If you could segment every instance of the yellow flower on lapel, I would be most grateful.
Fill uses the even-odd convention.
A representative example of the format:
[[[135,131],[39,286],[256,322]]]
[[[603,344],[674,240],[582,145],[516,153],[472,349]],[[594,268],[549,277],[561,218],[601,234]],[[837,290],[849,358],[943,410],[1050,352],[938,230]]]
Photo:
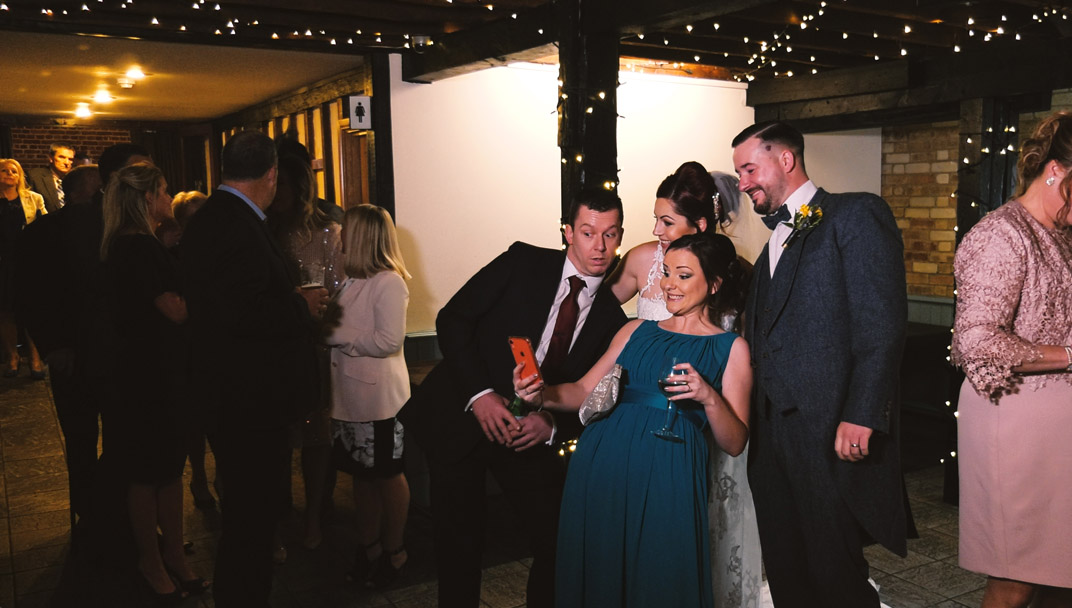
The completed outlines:
[[[804,232],[812,229],[822,220],[823,212],[820,206],[812,207],[805,203],[800,208],[794,215],[791,221],[783,222],[783,224],[793,229],[782,245],[783,249],[788,249],[797,238]]]

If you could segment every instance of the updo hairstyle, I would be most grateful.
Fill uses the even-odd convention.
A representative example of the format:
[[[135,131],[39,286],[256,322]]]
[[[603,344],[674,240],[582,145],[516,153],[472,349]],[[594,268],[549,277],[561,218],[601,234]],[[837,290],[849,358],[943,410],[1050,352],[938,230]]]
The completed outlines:
[[[707,305],[709,318],[717,325],[721,325],[722,318],[727,315],[738,315],[743,309],[748,282],[747,270],[738,258],[734,246],[727,236],[710,232],[686,235],[678,238],[669,245],[667,252],[681,249],[689,251],[698,259],[700,266],[709,285],[713,285],[717,279],[721,279],[721,285],[715,293],[708,296]]]
[[[1067,227],[1067,220],[1072,202],[1070,195],[1072,188],[1072,111],[1059,111],[1044,119],[1039,125],[1032,136],[1023,143],[1017,167],[1018,173],[1017,197],[1022,196],[1036,179],[1040,179],[1048,162],[1052,159],[1069,171],[1059,186],[1059,194],[1065,202],[1057,216],[1056,222],[1059,227]]]
[[[716,210],[715,200],[716,188],[714,180],[701,163],[690,161],[681,165],[675,173],[665,178],[657,189],[656,198],[664,198],[671,201],[676,213],[684,217],[694,228],[699,229],[698,220],[703,217],[707,222],[706,231],[713,233],[723,218],[721,212]]]

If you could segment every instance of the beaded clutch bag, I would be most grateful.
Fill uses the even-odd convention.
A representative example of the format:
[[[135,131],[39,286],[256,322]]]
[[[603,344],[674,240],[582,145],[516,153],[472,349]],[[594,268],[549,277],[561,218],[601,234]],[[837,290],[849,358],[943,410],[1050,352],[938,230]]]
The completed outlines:
[[[618,402],[620,381],[622,372],[622,366],[616,363],[611,371],[606,374],[598,383],[582,404],[578,412],[581,423],[585,425],[608,415]]]

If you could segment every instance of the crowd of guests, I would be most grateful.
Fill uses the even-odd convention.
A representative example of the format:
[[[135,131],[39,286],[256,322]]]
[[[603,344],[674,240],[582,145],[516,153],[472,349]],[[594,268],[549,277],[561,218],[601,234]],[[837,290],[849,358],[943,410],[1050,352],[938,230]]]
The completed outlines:
[[[637,245],[613,266],[622,237],[623,203],[609,190],[581,190],[563,226],[564,251],[516,243],[468,280],[438,314],[436,326],[443,358],[412,395],[403,349],[410,278],[389,212],[368,204],[342,210],[318,198],[308,152],[297,142],[246,130],[229,138],[221,154],[222,184],[214,193],[171,193],[145,149],[128,143],[107,149],[96,166],[71,167],[74,150],[58,144],[32,182],[14,159],[0,159],[0,331],[9,375],[18,374],[18,319],[34,377],[43,377],[46,360],[67,451],[76,539],[94,546],[129,535],[131,572],[151,600],[164,606],[213,589],[216,606],[268,606],[274,564],[287,560],[279,523],[291,512],[291,451],[300,450],[306,504],[302,544],[311,551],[321,545],[337,470],[352,475],[357,545],[346,576],[359,585],[383,589],[397,582],[409,560],[404,537],[410,494],[402,463],[406,433],[427,453],[440,606],[479,606],[488,473],[509,498],[533,553],[527,589],[528,606],[756,606],[764,571],[776,607],[877,607],[880,600],[862,549],[873,541],[904,557],[908,531],[899,454],[899,369],[908,315],[902,241],[889,206],[875,194],[829,194],[808,179],[802,135],[787,123],[752,124],[732,141],[735,178],[687,161],[655,189],[653,241]],[[1062,433],[1072,425],[1072,229],[1072,113],[1047,117],[1021,150],[1018,194],[968,233],[956,256],[958,299],[952,360],[968,374],[960,396],[961,565],[989,576],[982,606],[1072,606],[1067,512],[1072,496],[1062,477],[1072,458]],[[181,478],[188,461],[195,506],[223,511],[213,582],[190,566],[184,553]],[[772,231],[753,266],[740,256],[724,230],[742,192]],[[529,341],[539,370],[524,376],[507,339]],[[205,471],[206,437],[217,461],[213,485]],[[636,297],[638,319],[628,321],[620,305]],[[564,441],[577,444],[567,463],[557,451]],[[98,413],[105,431],[102,456],[97,460]]]

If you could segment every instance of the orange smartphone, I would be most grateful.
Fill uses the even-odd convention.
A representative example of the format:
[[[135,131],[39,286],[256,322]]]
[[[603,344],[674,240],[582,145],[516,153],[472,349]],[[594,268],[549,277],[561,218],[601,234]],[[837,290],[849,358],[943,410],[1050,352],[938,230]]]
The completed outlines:
[[[538,366],[530,340],[526,337],[511,336],[509,339],[510,346],[516,363],[523,365],[521,372],[521,378],[526,378],[536,373],[538,382],[543,380]]]

